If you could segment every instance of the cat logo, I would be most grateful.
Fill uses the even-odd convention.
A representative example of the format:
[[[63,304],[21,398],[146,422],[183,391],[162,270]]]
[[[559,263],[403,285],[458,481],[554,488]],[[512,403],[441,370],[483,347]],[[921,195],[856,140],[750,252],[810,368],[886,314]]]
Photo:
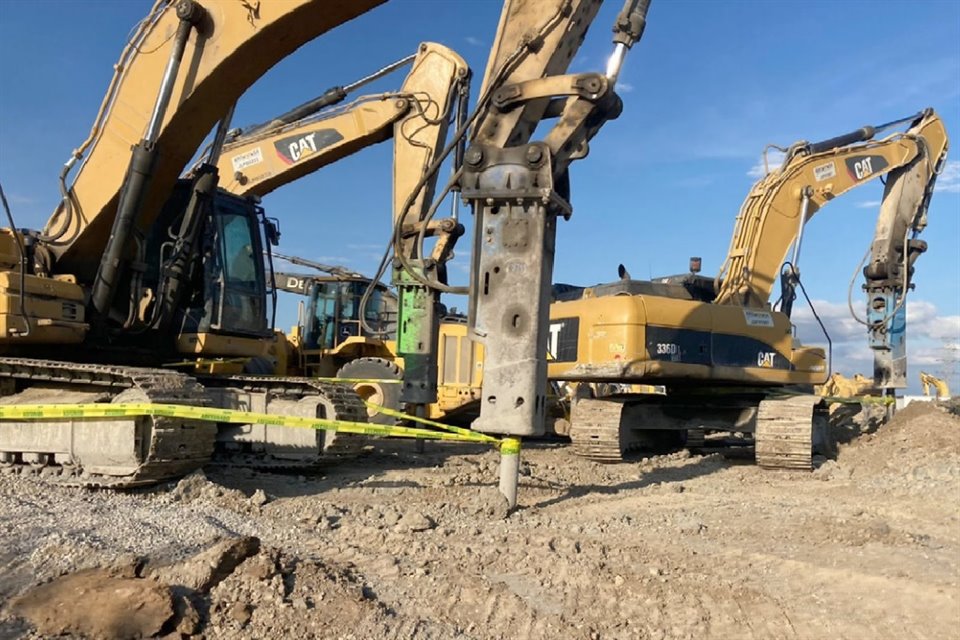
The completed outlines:
[[[773,368],[775,365],[775,360],[776,352],[759,352],[757,360],[757,366],[763,368]]]
[[[559,362],[576,362],[579,331],[579,318],[551,319],[548,329],[548,352],[552,361]]]
[[[286,164],[291,165],[313,154],[322,149],[343,139],[342,135],[334,129],[322,129],[301,135],[285,138],[274,143],[275,149],[278,155]]]
[[[845,161],[850,178],[857,181],[869,179],[889,166],[885,158],[876,154],[875,156],[857,156],[849,158]]]

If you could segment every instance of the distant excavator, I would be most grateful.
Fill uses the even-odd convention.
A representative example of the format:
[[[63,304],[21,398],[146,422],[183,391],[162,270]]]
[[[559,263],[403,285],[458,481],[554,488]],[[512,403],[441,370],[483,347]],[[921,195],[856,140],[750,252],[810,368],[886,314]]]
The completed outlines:
[[[854,374],[853,378],[849,378],[835,371],[823,385],[816,385],[815,392],[822,397],[848,398],[860,397],[875,394],[877,390],[872,379],[866,377],[859,373]]]
[[[950,391],[947,381],[943,379],[921,371],[920,378],[924,396],[931,396],[931,387],[933,390],[933,396],[938,400],[946,400],[951,398]]]
[[[825,203],[875,178],[885,178],[884,196],[866,268],[867,315],[864,320],[875,357],[874,384],[884,392],[906,386],[905,301],[917,257],[927,248],[916,236],[924,229],[935,180],[944,165],[948,143],[944,124],[931,109],[911,117],[815,143],[799,142],[788,148],[783,163],[754,185],[740,210],[726,260],[716,278],[700,277],[700,258],[691,260],[690,273],[647,281],[632,280],[621,265],[621,281],[587,288],[557,287],[550,311],[550,380],[590,383],[663,384],[667,395],[635,394],[580,399],[572,406],[570,436],[577,453],[596,460],[613,461],[652,438],[682,440],[685,433],[697,439],[704,429],[752,434],[758,463],[766,468],[810,468],[814,446],[826,446],[826,405],[811,390],[830,376],[830,362],[824,349],[801,346],[793,335],[790,314],[798,292],[804,293],[798,264],[805,225]],[[877,133],[905,123],[906,130],[877,139]],[[770,295],[777,280],[781,283],[781,298],[771,306]]]
[[[297,326],[287,335],[291,346],[290,361],[302,375],[321,377],[335,376],[353,381],[354,388],[367,405],[368,422],[384,424],[396,423],[396,416],[381,411],[380,406],[395,412],[402,410],[399,382],[403,379],[403,359],[396,353],[397,296],[388,286],[347,268],[325,264],[295,256],[274,253],[274,258],[315,271],[308,274],[274,270],[277,289],[305,297],[299,308]],[[468,339],[464,319],[448,316],[440,323],[440,336],[438,400],[427,407],[427,417],[433,420],[458,418],[475,413],[479,396],[482,371],[482,348]],[[361,300],[372,286],[361,322]]]

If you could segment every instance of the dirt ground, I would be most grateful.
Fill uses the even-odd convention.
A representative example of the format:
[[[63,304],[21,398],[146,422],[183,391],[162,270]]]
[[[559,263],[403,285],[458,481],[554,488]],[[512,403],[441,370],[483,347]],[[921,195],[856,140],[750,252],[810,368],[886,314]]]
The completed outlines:
[[[123,637],[152,634],[214,638],[757,638],[960,638],[960,419],[942,407],[916,402],[876,431],[864,417],[836,419],[841,453],[812,472],[768,473],[753,466],[749,450],[725,449],[699,456],[683,451],[604,466],[574,458],[560,444],[532,444],[523,451],[520,509],[504,520],[495,499],[497,455],[480,447],[432,443],[419,455],[410,442],[389,441],[360,459],[339,462],[305,475],[214,469],[162,487],[125,493],[44,487],[37,479],[10,474],[0,477],[0,637],[47,637],[60,633]]]

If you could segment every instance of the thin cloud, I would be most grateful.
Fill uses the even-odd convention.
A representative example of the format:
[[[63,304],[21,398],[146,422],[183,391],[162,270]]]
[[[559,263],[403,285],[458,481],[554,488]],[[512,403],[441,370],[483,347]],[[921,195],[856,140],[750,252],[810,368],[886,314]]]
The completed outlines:
[[[472,36],[465,37],[465,41],[469,44],[473,46],[481,46],[485,43],[482,39]]]
[[[821,300],[813,300],[814,308],[822,321],[835,345],[851,341],[862,340],[862,345],[866,349],[866,328],[852,317],[846,303],[838,303]],[[792,320],[797,327],[798,336],[805,342],[817,343],[823,340],[823,333],[810,308],[804,304],[794,309]],[[858,314],[862,314],[862,309],[857,309]]]
[[[956,160],[946,162],[946,163],[937,179],[934,191],[948,193],[960,193],[960,161]]]
[[[954,384],[960,371],[957,366],[954,344],[960,344],[960,315],[942,315],[937,306],[929,301],[909,298],[907,304],[907,318],[908,382],[912,390],[917,388],[917,372],[922,369],[945,376]],[[867,328],[851,317],[846,304],[815,299],[814,305],[830,336],[833,344],[833,370],[848,376],[858,372],[870,377],[873,367],[873,355],[867,341]],[[793,310],[792,322],[797,326],[797,335],[804,344],[826,346],[823,333],[808,307],[804,305]],[[863,315],[862,300],[854,303],[858,315]]]
[[[864,201],[857,203],[857,207],[859,208],[872,209],[880,206],[883,203],[880,201],[872,200],[870,201]]]
[[[634,90],[634,86],[628,83],[624,82],[617,82],[615,87],[617,92],[622,93],[629,93]]]
[[[746,175],[752,178],[757,179],[764,177],[769,171],[773,171],[780,166],[785,158],[785,154],[775,149],[771,149],[766,154],[766,164],[765,166],[763,154],[759,158],[758,162],[749,169]]]
[[[38,201],[36,198],[15,193],[13,193],[8,196],[9,203],[16,205],[32,205],[37,203]]]
[[[945,342],[960,342],[960,315],[943,316],[939,314],[937,307],[930,302],[919,300],[915,301],[909,300],[907,306],[907,320],[908,332],[912,331],[920,335]]]

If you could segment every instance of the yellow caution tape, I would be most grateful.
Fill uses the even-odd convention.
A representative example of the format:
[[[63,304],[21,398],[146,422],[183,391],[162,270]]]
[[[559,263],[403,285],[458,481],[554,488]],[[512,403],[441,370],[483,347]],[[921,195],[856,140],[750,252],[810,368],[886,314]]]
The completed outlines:
[[[323,382],[355,384],[363,383],[370,384],[401,384],[403,380],[393,379],[375,379],[353,378],[325,377],[315,377],[311,376],[309,379]]]
[[[889,405],[895,403],[895,398],[887,396],[853,396],[847,397],[827,396],[822,399],[830,403],[855,404],[880,404]]]
[[[285,427],[314,429],[366,435],[485,443],[496,444],[500,441],[487,435],[464,430],[453,432],[408,427],[381,425],[359,422],[269,414],[234,410],[159,403],[122,403],[114,404],[98,403],[94,404],[53,404],[0,406],[0,420],[35,420],[64,418],[77,419],[111,418],[144,416],[167,417],[235,424],[264,424]]]
[[[499,442],[499,439],[472,430],[445,424],[421,417],[408,414],[391,409],[367,401],[363,401],[365,405],[385,415],[399,419],[419,423],[441,429],[456,434],[464,435],[472,440],[480,439],[481,441],[493,443]]]
[[[519,438],[505,437],[500,442],[500,451],[501,455],[519,455],[521,448],[521,441]]]

